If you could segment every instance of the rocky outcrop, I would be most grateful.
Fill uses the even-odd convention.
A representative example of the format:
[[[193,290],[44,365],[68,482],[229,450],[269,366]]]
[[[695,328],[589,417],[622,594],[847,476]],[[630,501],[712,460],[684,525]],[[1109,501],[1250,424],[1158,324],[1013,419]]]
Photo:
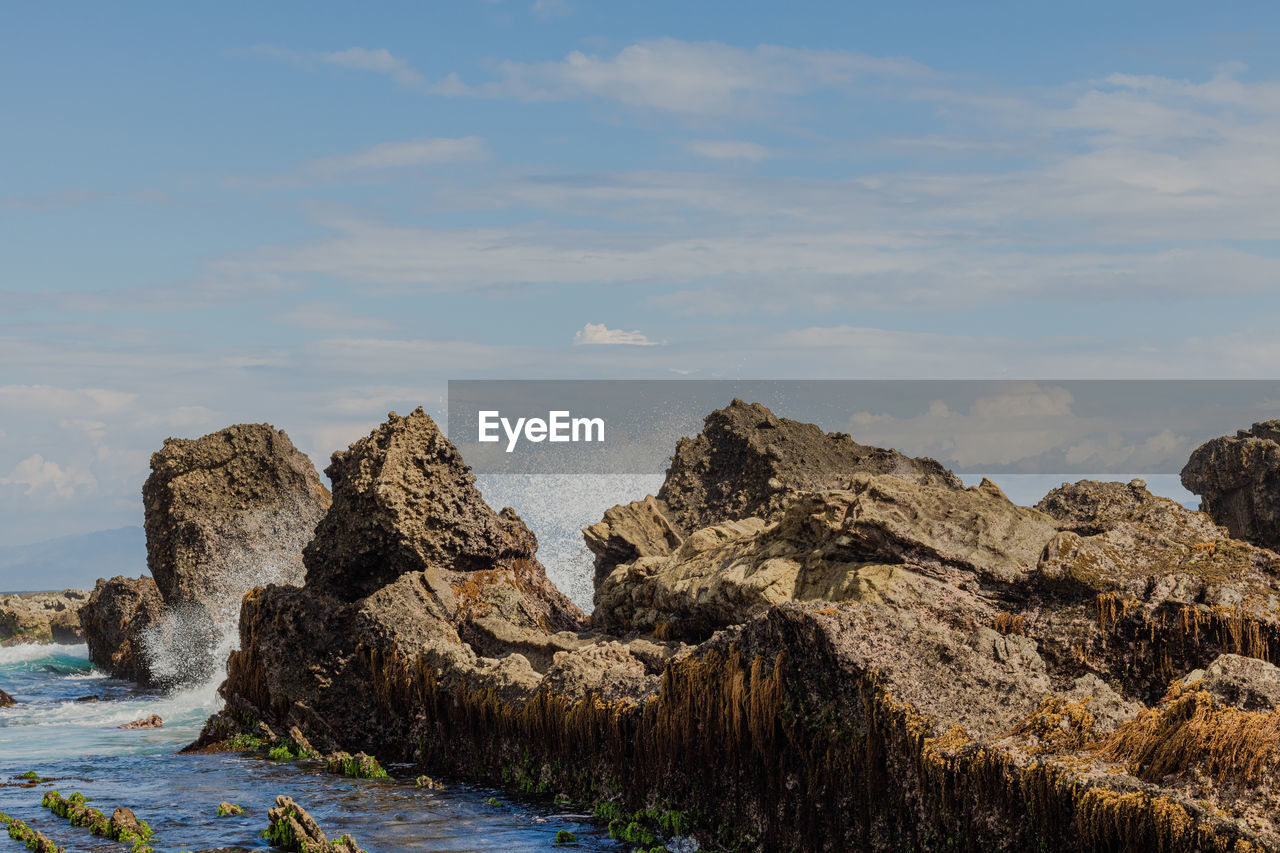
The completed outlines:
[[[152,684],[153,678],[145,648],[147,631],[164,621],[164,604],[154,580],[146,575],[135,579],[117,577],[107,580],[99,580],[88,600],[79,610],[79,618],[84,630],[90,660],[95,666],[113,677],[148,685]]]
[[[1280,419],[1254,424],[1250,429],[1238,431],[1236,435],[1215,438],[1196,449],[1180,474],[1184,488],[1202,497],[1201,509],[1236,537],[1270,549],[1280,547]]]
[[[0,708],[11,707],[17,703],[12,696],[0,689]]]
[[[858,444],[845,433],[827,433],[817,426],[778,417],[766,408],[735,399],[729,406],[708,416],[700,436],[680,439],[659,495],[609,510],[602,521],[584,531],[587,547],[595,554],[597,583],[619,564],[643,556],[661,556],[673,552],[690,532],[719,523],[756,517],[769,521],[778,518],[794,495],[843,488],[858,474],[885,475],[916,483],[950,489],[963,488],[961,481],[933,459],[908,457],[895,451]]]
[[[223,692],[227,708],[208,723],[199,745],[208,749],[240,732],[291,730],[325,751],[341,749],[579,801],[611,821],[619,837],[651,847],[678,834],[725,849],[1215,850],[1241,853],[1280,847],[1272,815],[1279,768],[1271,661],[1280,658],[1280,555],[1229,537],[1208,517],[1151,494],[1142,483],[1063,485],[1034,508],[1016,507],[989,481],[967,489],[941,468],[884,451],[845,454],[852,442],[739,403],[709,417],[703,435],[683,442],[660,495],[610,512],[588,535],[604,559],[592,632],[550,587],[512,512],[494,513],[480,500],[461,461],[423,413],[395,418],[334,461],[334,504],[307,556],[308,582],[303,588],[272,586],[247,594]]]
[[[69,589],[61,592],[45,593],[23,593],[0,595],[0,644],[11,645],[21,643],[47,643],[76,644],[85,641],[77,613],[79,608],[87,600],[89,592]]]
[[[151,457],[151,473],[143,488],[149,569],[167,605],[200,604],[209,610],[214,621],[236,619],[240,597],[252,587],[268,583],[299,583],[303,580],[302,551],[331,500],[309,458],[296,449],[285,433],[266,424],[235,425],[196,440],[170,439]]]

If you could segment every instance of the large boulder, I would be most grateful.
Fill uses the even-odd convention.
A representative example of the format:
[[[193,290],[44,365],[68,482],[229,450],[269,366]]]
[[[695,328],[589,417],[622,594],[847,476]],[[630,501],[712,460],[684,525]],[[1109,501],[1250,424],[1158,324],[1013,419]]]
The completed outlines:
[[[330,497],[308,457],[296,449],[286,434],[266,424],[235,425],[195,440],[167,439],[162,449],[151,456],[151,473],[143,488],[149,569],[167,605],[201,605],[215,622],[234,627],[241,597],[251,588],[268,583],[300,584],[305,576],[300,555],[329,504]]]
[[[149,631],[162,622],[165,613],[164,604],[155,581],[146,575],[135,579],[120,576],[107,580],[99,580],[88,600],[80,609],[79,618],[83,627],[91,663],[114,678],[148,684],[153,681],[146,648],[146,638]]]
[[[0,644],[33,643],[46,643],[77,644],[85,640],[76,612],[90,596],[87,591],[67,589],[61,592],[43,593],[23,593],[0,595]]]
[[[0,690],[0,708],[11,707],[17,703],[10,695],[2,690]]]
[[[1185,489],[1202,496],[1201,509],[1236,537],[1269,548],[1280,548],[1280,419],[1254,424],[1250,429],[1238,431],[1236,435],[1216,438],[1196,448],[1180,474]]]

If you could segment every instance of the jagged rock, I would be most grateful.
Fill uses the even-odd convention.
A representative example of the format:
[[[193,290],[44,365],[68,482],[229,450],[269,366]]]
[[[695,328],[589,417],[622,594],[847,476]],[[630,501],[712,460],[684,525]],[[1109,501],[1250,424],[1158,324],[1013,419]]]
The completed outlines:
[[[334,487],[334,505],[316,528],[316,538],[306,547],[307,588],[353,602],[383,588],[407,574],[423,573],[443,607],[469,620],[493,614],[521,628],[562,630],[578,627],[582,614],[548,579],[535,557],[538,541],[510,507],[496,514],[484,501],[459,453],[420,407],[404,418],[391,413],[386,423],[347,450],[336,452],[327,470]]]
[[[99,580],[87,603],[80,608],[79,618],[83,627],[91,663],[114,678],[148,684],[152,683],[151,671],[144,651],[144,633],[163,619],[164,605],[154,579],[144,576],[137,579],[118,577],[107,580]]]
[[[779,417],[763,406],[735,399],[729,406],[708,415],[701,435],[679,440],[658,499],[665,504],[678,530],[691,531],[724,521],[757,516],[770,520],[785,507],[788,494],[819,492],[845,487],[854,474],[884,474],[927,485],[962,488],[960,480],[933,459],[907,457],[895,451],[858,444],[845,433],[826,433],[816,426]]]
[[[955,489],[964,488],[960,479],[931,458],[909,458],[895,451],[858,444],[845,433],[827,433],[817,426],[777,417],[768,408],[734,399],[729,406],[708,415],[700,436],[680,439],[659,495],[609,510],[602,521],[584,531],[587,546],[596,556],[597,582],[620,564],[644,556],[663,556],[674,550],[688,533],[723,522],[749,518],[776,519],[795,495],[845,488],[856,474],[883,474],[926,485]]]
[[[489,508],[474,485],[475,479],[455,448],[420,407],[404,418],[391,412],[386,423],[347,450],[335,452],[326,471],[334,485],[334,509],[324,516],[304,554],[308,585],[352,602],[408,573],[434,568],[468,572],[487,569],[499,562],[511,564],[532,560],[537,541],[511,509],[499,514]]]
[[[77,612],[90,595],[86,591],[69,589],[58,593],[21,593],[0,595],[0,643],[9,645],[19,643],[48,643],[77,644],[85,640]]]
[[[151,473],[143,488],[149,568],[167,605],[199,604],[207,608],[216,623],[237,618],[240,599],[250,588],[272,582],[301,584],[304,576],[300,553],[329,504],[329,495],[308,457],[296,449],[285,433],[266,424],[235,425],[195,440],[167,439],[162,449],[151,456]]]
[[[10,695],[2,690],[0,690],[0,708],[10,707],[16,704],[16,700]]]
[[[1180,474],[1185,489],[1202,496],[1201,509],[1230,531],[1232,536],[1269,548],[1280,548],[1280,419],[1254,424],[1251,429],[1238,431],[1236,435],[1216,438],[1196,448]]]
[[[159,715],[153,714],[120,726],[119,728],[129,730],[162,728],[164,724],[162,719]]]

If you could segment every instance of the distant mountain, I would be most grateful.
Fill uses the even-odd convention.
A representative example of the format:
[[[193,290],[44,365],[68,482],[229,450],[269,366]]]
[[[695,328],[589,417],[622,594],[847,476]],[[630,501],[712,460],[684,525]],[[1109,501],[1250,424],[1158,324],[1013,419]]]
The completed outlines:
[[[57,590],[67,588],[92,589],[97,579],[120,575],[137,576],[146,572],[146,546],[144,529],[138,525],[77,535],[66,536],[23,546],[0,546],[0,591],[13,592]]]

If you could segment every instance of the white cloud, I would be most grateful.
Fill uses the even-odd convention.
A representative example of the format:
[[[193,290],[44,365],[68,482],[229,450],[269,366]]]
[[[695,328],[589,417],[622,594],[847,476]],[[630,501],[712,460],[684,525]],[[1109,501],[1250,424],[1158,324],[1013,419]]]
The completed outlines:
[[[48,494],[64,499],[69,499],[75,496],[76,490],[82,488],[88,490],[95,488],[97,484],[94,478],[87,470],[72,466],[64,468],[38,454],[34,454],[18,463],[12,472],[6,477],[0,477],[0,485],[12,485],[25,486],[25,494],[29,496]]]
[[[775,155],[770,149],[758,143],[747,141],[721,140],[693,140],[686,143],[686,148],[697,155],[712,159],[723,160],[741,159],[756,162],[761,162]]]
[[[639,331],[626,331],[610,329],[604,324],[597,324],[587,323],[583,328],[575,333],[573,341],[575,346],[586,345],[618,345],[641,346],[659,346],[665,344],[665,341],[652,341],[645,335]]]

